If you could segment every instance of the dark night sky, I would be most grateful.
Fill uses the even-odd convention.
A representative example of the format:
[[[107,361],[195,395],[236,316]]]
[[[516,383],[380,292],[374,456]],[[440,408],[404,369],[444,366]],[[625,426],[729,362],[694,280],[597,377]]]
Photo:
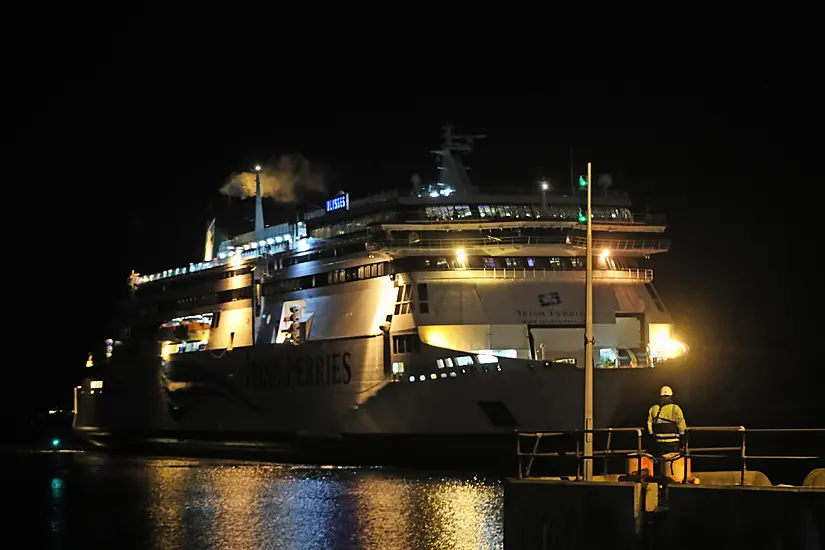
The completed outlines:
[[[52,369],[53,390],[43,400],[54,399],[64,382],[76,374],[91,343],[103,338],[99,324],[132,268],[144,273],[185,264],[201,255],[205,225],[213,213],[226,211],[226,201],[217,190],[228,175],[272,154],[298,153],[329,168],[331,187],[357,194],[408,184],[412,172],[432,172],[431,150],[439,145],[442,124],[452,122],[465,132],[488,134],[468,160],[478,185],[528,184],[544,174],[564,181],[569,177],[568,146],[573,143],[578,173],[590,159],[596,172],[613,174],[614,188],[629,191],[638,207],[667,215],[674,244],[670,253],[653,260],[657,288],[689,339],[736,345],[762,345],[776,353],[798,347],[814,330],[794,324],[819,302],[818,296],[802,299],[805,283],[815,280],[816,240],[805,238],[818,209],[803,197],[821,180],[812,161],[821,144],[816,91],[805,88],[808,44],[783,38],[780,45],[745,36],[705,49],[661,49],[662,37],[631,35],[523,35],[500,42],[520,47],[468,46],[474,57],[447,56],[396,44],[347,48],[343,38],[325,42],[280,36],[260,42],[192,35],[177,28],[152,29],[127,24],[107,40],[88,39],[56,52],[51,71],[40,71],[29,122],[31,136],[69,185],[61,202],[64,229],[85,249],[83,254],[66,253],[65,352]]]

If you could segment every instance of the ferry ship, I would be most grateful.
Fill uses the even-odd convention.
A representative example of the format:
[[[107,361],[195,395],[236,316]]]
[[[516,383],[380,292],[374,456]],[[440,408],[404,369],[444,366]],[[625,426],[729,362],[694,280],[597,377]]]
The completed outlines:
[[[130,296],[121,325],[100,358],[90,355],[82,384],[75,388],[75,430],[102,447],[201,452],[222,449],[271,453],[286,460],[379,464],[397,460],[512,458],[515,430],[571,430],[583,427],[585,335],[586,185],[593,185],[583,177],[563,193],[544,183],[527,189],[483,191],[472,184],[462,160],[482,135],[460,135],[446,125],[443,146],[435,152],[439,177],[427,185],[416,179],[406,188],[354,199],[343,192],[326,200],[325,208],[310,207],[296,220],[265,226],[259,176],[254,230],[214,245],[214,220],[208,231],[204,260],[150,275],[130,274]],[[688,349],[675,339],[672,319],[652,284],[653,274],[643,260],[669,249],[663,217],[636,213],[628,196],[605,185],[592,190],[594,371],[594,427],[641,426],[661,384],[678,384],[679,369],[671,367]]]

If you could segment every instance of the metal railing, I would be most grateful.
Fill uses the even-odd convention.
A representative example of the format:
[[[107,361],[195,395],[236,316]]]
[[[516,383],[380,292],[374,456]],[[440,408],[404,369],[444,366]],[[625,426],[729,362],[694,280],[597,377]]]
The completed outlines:
[[[670,245],[670,241],[666,239],[651,240],[649,239],[593,239],[593,248],[598,250],[623,251],[653,251],[668,250]],[[573,236],[567,238],[566,243],[577,248],[586,248],[586,237]]]
[[[511,216],[487,216],[479,217],[475,216],[465,217],[427,218],[400,219],[386,222],[378,222],[377,225],[432,225],[455,224],[464,224],[468,225],[481,223],[488,224],[510,223],[527,224],[535,224],[535,222],[548,223],[554,223],[572,227],[583,227],[582,223],[578,221],[578,215],[573,215],[566,217],[548,215],[544,217]],[[594,213],[593,220],[594,226],[603,225],[642,225],[661,226],[666,224],[664,215],[646,214],[632,214],[630,219],[624,218],[612,218],[608,215]]]
[[[688,461],[693,458],[725,458],[731,455],[709,454],[704,453],[736,452],[741,462],[739,484],[744,486],[748,460],[816,460],[824,458],[818,455],[747,455],[747,433],[773,433],[777,434],[802,433],[820,433],[825,434],[825,428],[784,428],[748,429],[743,426],[721,426],[717,427],[688,427],[685,432],[685,446],[673,460],[678,460],[684,456],[682,476],[682,483],[686,483],[688,475]],[[690,435],[694,432],[731,432],[740,434],[739,444],[734,446],[690,447]]]
[[[579,248],[586,247],[586,238],[577,236],[565,237],[525,236],[513,237],[489,237],[456,240],[434,239],[422,239],[411,241],[407,239],[377,239],[368,244],[371,249],[437,250],[448,250],[452,252],[458,249],[489,248],[493,247],[502,249],[535,245],[561,245]],[[600,250],[605,249],[613,251],[652,251],[665,250],[669,248],[670,241],[666,239],[651,240],[635,239],[593,239],[593,247]]]
[[[642,442],[643,428],[603,428],[601,429],[564,431],[552,432],[516,432],[518,467],[518,478],[529,477],[536,458],[565,457],[573,456],[577,458],[577,466],[576,479],[581,479],[581,460],[588,458],[595,458],[602,457],[606,469],[608,459],[617,457],[625,458],[632,454],[639,454],[643,453]],[[575,453],[565,452],[539,452],[538,448],[543,438],[595,435],[596,434],[607,433],[606,449],[599,451],[594,450],[592,454],[586,456],[580,450],[581,442],[579,437],[576,438],[576,448]],[[636,448],[615,450],[611,448],[613,435],[617,433],[634,433],[636,437]],[[523,438],[534,438],[535,441],[530,452],[522,452],[521,442]],[[523,466],[523,457],[530,457],[525,470]]]
[[[410,250],[448,250],[452,253],[457,249],[467,250],[481,247],[488,248],[492,247],[505,248],[511,248],[517,246],[549,244],[566,245],[565,237],[553,237],[525,236],[523,237],[488,237],[457,240],[433,239],[421,239],[413,241],[406,239],[377,239],[369,245],[374,248],[391,248]]]
[[[657,459],[643,450],[642,443],[643,428],[604,428],[604,429],[545,432],[517,432],[518,478],[529,477],[536,458],[550,458],[575,457],[577,461],[576,480],[581,479],[581,464],[584,459],[605,458],[604,471],[607,472],[607,459],[612,458],[639,458],[641,471],[641,457]],[[748,460],[821,460],[825,457],[818,455],[793,454],[775,455],[748,455],[747,450],[747,434],[762,433],[780,434],[801,433],[818,433],[825,434],[825,428],[748,429],[743,426],[710,426],[687,428],[684,437],[684,448],[661,460],[672,462],[682,459],[681,484],[688,483],[690,472],[689,459],[715,459],[736,457],[740,460],[739,477],[739,485],[744,486],[748,469]],[[736,433],[740,436],[737,445],[697,447],[690,447],[690,434],[698,432],[707,433]],[[539,452],[539,445],[544,438],[569,438],[577,435],[575,451]],[[592,454],[586,456],[581,449],[581,436],[589,433],[593,434],[608,433],[606,448],[601,451],[594,450]],[[632,432],[636,434],[636,449],[611,450],[612,434]],[[525,437],[535,439],[531,451],[522,450],[522,441]],[[524,458],[529,458],[525,469]]]
[[[546,280],[579,276],[583,278],[585,274],[585,270],[581,268],[576,269],[572,268],[549,269],[545,268],[453,268],[427,272],[427,278],[434,279],[465,279],[469,278],[492,279],[525,280]],[[622,268],[623,269],[594,269],[593,274],[594,281],[628,281],[653,282],[653,269],[647,269]]]

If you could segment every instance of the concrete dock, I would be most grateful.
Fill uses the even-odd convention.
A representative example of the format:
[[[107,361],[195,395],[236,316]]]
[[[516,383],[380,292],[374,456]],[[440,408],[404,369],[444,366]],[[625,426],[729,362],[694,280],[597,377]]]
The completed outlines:
[[[504,540],[506,549],[561,549],[568,550],[606,548],[613,550],[666,548],[670,550],[715,548],[736,549],[822,549],[825,545],[825,487],[712,486],[669,484],[667,508],[662,509],[658,498],[659,490],[657,483],[596,481],[592,482],[533,479],[510,479],[505,482],[504,499]]]
[[[825,548],[825,468],[821,467],[821,457],[748,457],[745,447],[717,447],[732,451],[742,459],[742,467],[735,471],[691,471],[691,462],[679,457],[689,473],[672,479],[650,476],[642,463],[642,472],[638,472],[640,450],[630,450],[623,458],[618,451],[602,451],[600,455],[622,459],[627,466],[621,474],[602,472],[590,481],[580,480],[580,472],[569,478],[531,477],[530,470],[536,471],[536,460],[542,458],[570,458],[570,453],[540,452],[538,436],[528,452],[519,451],[519,478],[505,480],[504,492],[504,542],[506,550],[529,549],[640,549],[695,550],[711,548],[738,549],[788,549],[801,550]],[[746,468],[747,458],[813,459],[813,467],[800,486],[774,485],[764,473]],[[708,448],[698,449],[694,457],[710,457]],[[573,456],[580,460],[584,458],[577,448]],[[736,430],[745,442],[745,429]],[[528,465],[523,469],[522,459],[527,459]]]

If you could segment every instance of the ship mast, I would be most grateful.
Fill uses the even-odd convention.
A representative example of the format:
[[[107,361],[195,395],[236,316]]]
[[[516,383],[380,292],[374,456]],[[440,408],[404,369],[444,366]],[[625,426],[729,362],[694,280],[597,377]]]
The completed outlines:
[[[444,141],[440,149],[431,152],[439,157],[438,168],[439,172],[438,181],[434,186],[429,186],[426,196],[434,197],[469,194],[471,190],[471,184],[466,168],[460,160],[460,155],[472,152],[475,140],[487,137],[481,134],[454,134],[454,125],[449,124],[442,127],[444,131],[443,135]]]

